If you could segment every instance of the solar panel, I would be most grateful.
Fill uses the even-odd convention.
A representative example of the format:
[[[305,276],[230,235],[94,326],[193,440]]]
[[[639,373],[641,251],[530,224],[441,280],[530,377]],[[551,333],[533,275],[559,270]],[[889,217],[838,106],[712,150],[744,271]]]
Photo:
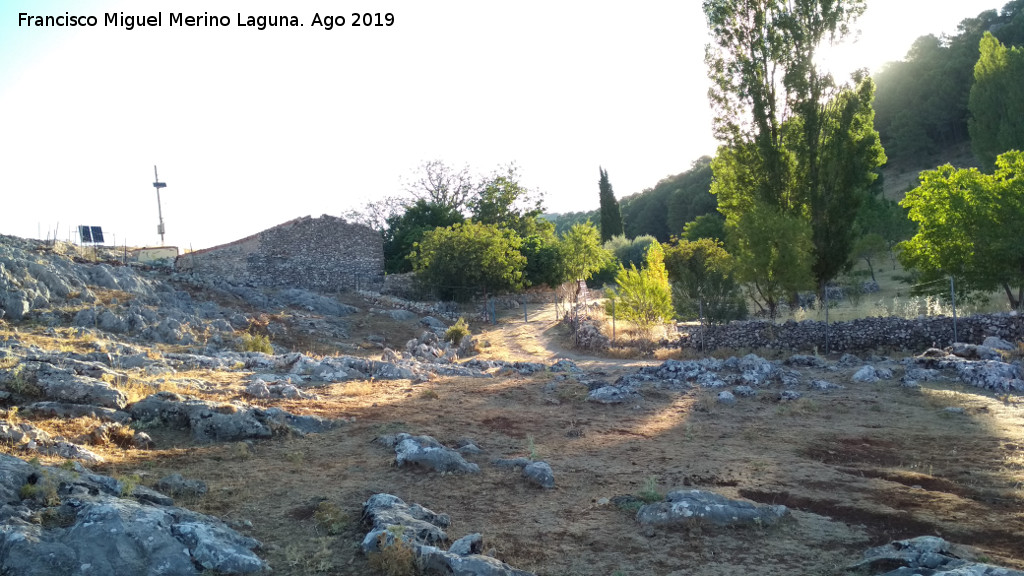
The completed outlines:
[[[78,226],[82,244],[83,243],[92,243],[92,236],[91,227],[82,225]]]
[[[104,244],[104,238],[101,226],[91,226],[92,240],[93,242],[99,244]]]

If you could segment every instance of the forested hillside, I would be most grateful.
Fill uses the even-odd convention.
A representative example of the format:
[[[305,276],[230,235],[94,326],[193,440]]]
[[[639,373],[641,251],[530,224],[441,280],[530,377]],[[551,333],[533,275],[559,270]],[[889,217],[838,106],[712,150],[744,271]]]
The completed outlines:
[[[954,36],[923,35],[913,45],[903,60],[889,63],[873,73],[876,89],[874,104],[875,123],[889,162],[884,169],[886,197],[899,199],[906,190],[917,185],[919,171],[949,162],[957,166],[978,165],[970,151],[968,97],[974,82],[974,68],[979,58],[979,44],[985,32],[990,32],[1006,46],[1024,46],[1024,0],[1012,0],[999,11],[991,10],[962,20]],[[704,214],[716,211],[717,199],[708,192],[712,177],[709,156],[694,162],[689,170],[662,180],[653,187],[621,198],[621,210],[626,237],[651,235],[664,242],[674,235],[680,235],[685,224]],[[594,211],[547,215],[560,234],[574,224],[587,221],[597,222],[598,212]]]
[[[999,12],[992,10],[964,19],[958,27],[958,33],[950,37],[922,36],[912,46],[904,60],[889,63],[873,75],[877,87],[875,101],[875,123],[891,165],[915,169],[946,162],[945,152],[969,143],[968,122],[969,115],[968,106],[970,92],[974,81],[974,68],[979,56],[979,43],[985,32],[990,32],[1006,46],[1024,44],[1024,0],[1012,0]]]

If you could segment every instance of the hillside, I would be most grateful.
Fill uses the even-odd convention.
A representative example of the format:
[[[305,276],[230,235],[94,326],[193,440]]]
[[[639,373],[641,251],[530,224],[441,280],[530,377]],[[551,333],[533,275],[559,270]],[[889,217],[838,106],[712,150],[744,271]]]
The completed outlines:
[[[331,294],[240,285],[196,274],[119,266],[102,252],[0,236],[0,394],[5,408],[0,455],[0,572],[11,576],[84,573],[125,574],[203,574],[259,573],[269,566],[275,574],[412,574],[398,552],[376,556],[373,549],[406,538],[429,574],[694,575],[889,574],[921,565],[993,574],[997,563],[1024,575],[1019,536],[1024,530],[1024,406],[1020,363],[992,362],[1013,375],[995,378],[996,392],[961,374],[989,365],[942,354],[929,358],[823,357],[738,351],[732,358],[610,359],[576,351],[550,304],[506,311],[495,326],[478,323],[473,309],[409,302],[370,292]],[[438,338],[460,313],[468,318],[475,342],[454,348]],[[698,498],[727,515],[706,514],[690,503]],[[890,541],[923,536],[942,537],[889,546]]]

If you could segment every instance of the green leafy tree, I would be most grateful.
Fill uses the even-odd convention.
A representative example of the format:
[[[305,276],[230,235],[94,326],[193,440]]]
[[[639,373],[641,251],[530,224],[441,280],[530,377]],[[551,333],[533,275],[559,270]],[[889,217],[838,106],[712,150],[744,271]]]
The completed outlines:
[[[865,262],[869,268],[872,281],[877,282],[875,275],[873,262],[883,254],[888,252],[888,246],[885,240],[880,234],[874,233],[870,233],[861,237],[854,243],[853,254],[856,258]]]
[[[860,77],[856,89],[843,90],[825,106],[819,138],[819,151],[816,161],[809,151],[801,156],[801,166],[807,174],[805,178],[814,246],[814,261],[812,270],[821,288],[849,266],[851,252],[855,238],[854,217],[864,200],[869,196],[873,182],[877,179],[876,169],[885,163],[886,158],[874,125],[874,112],[872,108],[874,85],[870,78]]]
[[[813,287],[811,229],[806,220],[784,212],[775,207],[761,204],[739,216],[735,227],[731,229],[730,238],[733,247],[731,251],[735,258],[735,278],[742,284],[746,285],[751,298],[762,312],[774,319],[777,314],[778,305],[796,292]]]
[[[988,31],[980,41],[980,56],[974,68],[974,83],[970,91],[969,105],[970,117],[968,125],[973,150],[985,169],[990,170],[994,167],[997,156],[1011,149],[1024,150],[1024,50],[1015,47],[1007,48]]]
[[[887,249],[895,268],[895,262],[894,249],[899,243],[912,237],[917,231],[916,223],[908,218],[907,210],[897,202],[883,197],[880,192],[868,196],[858,211],[855,223],[856,234],[861,237],[872,234],[876,234],[884,239]],[[858,251],[855,246],[854,252]]]
[[[639,270],[633,265],[628,269],[622,266],[616,278],[616,289],[609,291],[609,299],[606,305],[606,311],[633,323],[643,331],[648,332],[655,326],[673,318],[674,314],[672,303],[671,289],[664,261],[664,252],[659,243],[653,243],[648,249],[645,269]]]
[[[694,241],[682,239],[665,246],[665,264],[669,278],[673,284],[675,309],[680,317],[688,319],[697,318],[703,313],[703,317],[714,323],[746,318],[747,312],[746,304],[741,288],[733,276],[735,262],[719,240],[702,238]]]
[[[654,236],[648,235],[639,236],[631,239],[621,235],[617,235],[604,243],[605,249],[612,253],[619,264],[626,267],[633,266],[638,268],[643,268],[646,264],[646,256],[651,245],[658,242]]]
[[[402,273],[412,271],[412,264],[407,258],[413,252],[415,244],[421,241],[425,233],[439,227],[444,228],[463,221],[463,217],[456,209],[420,199],[400,213],[395,214],[387,218],[383,233],[384,245],[385,268],[388,273]]]
[[[602,242],[605,242],[614,236],[623,234],[623,228],[621,212],[619,204],[615,196],[608,178],[607,171],[599,167],[600,172],[599,187],[600,213],[601,219],[600,224],[601,238]]]
[[[830,75],[818,69],[813,58],[820,43],[841,37],[866,6],[862,0],[810,0],[794,2],[783,0],[705,0],[704,9],[713,38],[705,56],[713,86],[709,94],[716,113],[714,124],[716,136],[726,143],[713,165],[714,179],[712,187],[730,230],[758,224],[759,219],[745,217],[749,210],[766,207],[793,218],[805,220],[812,230],[813,270],[820,289],[847,265],[852,244],[852,217],[875,176],[874,170],[886,160],[873,127],[873,82],[861,74],[854,76],[855,87],[838,87]],[[762,266],[747,261],[743,269],[769,271]],[[745,250],[734,253],[740,260],[756,253]],[[760,233],[752,228],[738,234],[748,238]],[[757,283],[766,286],[776,283],[762,276]]]
[[[549,232],[530,235],[523,239],[520,251],[526,259],[526,265],[524,271],[524,277],[527,284],[531,286],[545,285],[554,288],[566,280],[566,272],[563,260],[563,249],[562,244],[554,234]]]
[[[941,281],[952,276],[960,292],[966,295],[984,293],[1003,288],[1012,308],[1019,308],[1024,294],[1024,239],[1020,232],[1024,227],[1024,152],[1011,151],[997,157],[995,173],[990,175],[973,168],[957,170],[948,164],[921,174],[920,186],[908,192],[901,204],[909,209],[909,217],[919,224],[917,235],[901,244],[900,259],[904,266],[919,271],[921,283],[915,288],[917,292],[944,294],[946,287]]]
[[[531,190],[520,184],[517,168],[513,165],[505,168],[503,172],[497,172],[486,181],[477,194],[468,204],[473,220],[485,224],[495,224],[516,231],[522,238],[537,232],[537,227],[544,224],[537,220],[543,211],[543,198],[541,194]]]
[[[661,242],[666,242],[673,236],[681,234],[684,224],[702,215],[715,212],[717,205],[716,199],[710,192],[712,176],[710,157],[704,156],[693,162],[689,170],[661,180],[652,188],[622,198],[620,203],[625,236],[632,237],[651,235]]]
[[[425,287],[434,289],[440,297],[464,301],[469,300],[475,291],[482,291],[485,297],[490,293],[498,291],[514,291],[523,288],[526,260],[520,252],[522,239],[512,231],[495,225],[469,221],[444,228],[438,228],[427,232],[410,257],[414,272]]]
[[[589,279],[594,273],[604,267],[606,263],[612,260],[612,255],[601,245],[599,232],[591,223],[573,225],[571,229],[561,237],[561,259],[565,278],[577,282]]]
[[[719,212],[715,212],[701,215],[686,224],[683,229],[683,237],[692,242],[704,238],[712,239],[725,242],[726,237],[725,218]]]

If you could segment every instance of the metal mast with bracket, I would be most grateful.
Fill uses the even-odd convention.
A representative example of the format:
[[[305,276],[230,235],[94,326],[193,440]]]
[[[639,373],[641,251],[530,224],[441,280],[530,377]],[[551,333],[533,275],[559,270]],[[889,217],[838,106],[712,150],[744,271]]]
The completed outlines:
[[[153,185],[156,190],[158,203],[158,214],[159,218],[158,231],[161,237],[161,246],[164,245],[165,228],[162,216],[162,210],[160,200],[160,189],[166,187],[165,183],[159,181],[157,173],[157,168],[154,164],[154,176],[155,180]]]

